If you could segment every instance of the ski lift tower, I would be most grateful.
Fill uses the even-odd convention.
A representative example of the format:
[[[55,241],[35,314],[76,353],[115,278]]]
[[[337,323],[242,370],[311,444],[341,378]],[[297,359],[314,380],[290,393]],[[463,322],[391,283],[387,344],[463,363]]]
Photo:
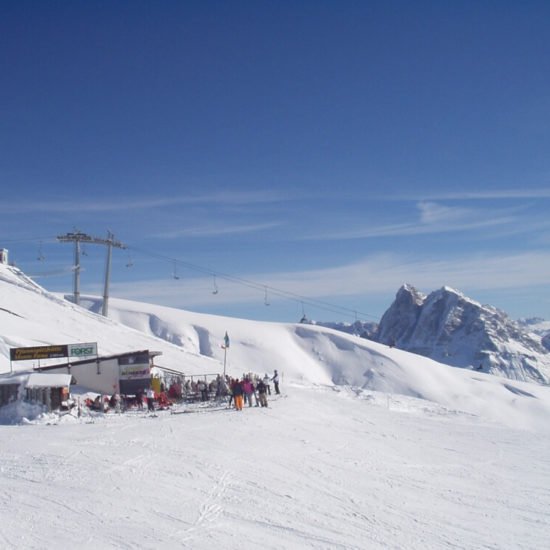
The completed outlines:
[[[124,249],[127,247],[124,244],[114,239],[114,235],[109,231],[106,239],[91,236],[76,230],[75,232],[65,234],[57,237],[58,241],[63,242],[74,242],[75,246],[74,259],[74,287],[73,291],[74,297],[74,303],[80,305],[80,243],[107,245],[107,255],[105,277],[102,313],[105,318],[108,314],[109,284],[111,265],[112,247]]]

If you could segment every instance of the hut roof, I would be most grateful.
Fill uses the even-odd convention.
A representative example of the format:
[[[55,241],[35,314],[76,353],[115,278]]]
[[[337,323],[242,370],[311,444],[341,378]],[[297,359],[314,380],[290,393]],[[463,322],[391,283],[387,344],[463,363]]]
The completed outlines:
[[[50,373],[33,373],[30,374],[26,384],[26,388],[33,387],[66,387],[70,386],[72,376],[70,374]]]

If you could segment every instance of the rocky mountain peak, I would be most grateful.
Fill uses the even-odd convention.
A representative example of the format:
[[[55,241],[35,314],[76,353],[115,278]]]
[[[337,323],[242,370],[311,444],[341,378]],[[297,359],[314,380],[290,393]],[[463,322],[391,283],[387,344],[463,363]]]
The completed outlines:
[[[550,379],[550,355],[539,337],[529,332],[513,321],[503,312],[493,307],[479,304],[453,288],[445,286],[426,296],[407,283],[398,290],[395,300],[381,319],[375,338],[379,342],[425,356],[453,366],[474,368],[511,378],[548,383]]]

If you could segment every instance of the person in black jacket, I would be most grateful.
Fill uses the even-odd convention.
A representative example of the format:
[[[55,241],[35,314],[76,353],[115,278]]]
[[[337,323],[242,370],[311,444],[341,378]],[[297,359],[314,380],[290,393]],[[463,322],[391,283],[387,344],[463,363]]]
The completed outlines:
[[[274,383],[275,392],[278,396],[280,394],[279,383],[279,377],[278,372],[275,368],[274,372],[274,376],[272,378],[273,383]]]
[[[266,407],[268,406],[267,399],[267,387],[261,379],[257,384],[256,387],[257,393],[258,391],[259,400],[261,407]]]
[[[233,386],[233,397],[235,405],[236,410],[243,411],[243,398],[244,392],[243,388],[242,383],[239,379],[236,379],[235,383]]]

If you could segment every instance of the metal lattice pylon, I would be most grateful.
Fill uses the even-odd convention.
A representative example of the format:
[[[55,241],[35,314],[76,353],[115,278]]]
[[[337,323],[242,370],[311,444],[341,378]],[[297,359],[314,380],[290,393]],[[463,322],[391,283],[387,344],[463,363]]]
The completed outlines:
[[[109,287],[111,264],[112,248],[119,248],[123,249],[127,248],[124,244],[114,239],[114,235],[109,231],[106,239],[91,236],[79,231],[75,231],[57,237],[58,241],[63,242],[73,242],[75,246],[74,257],[74,287],[73,289],[74,303],[80,305],[80,243],[107,245],[107,255],[103,298],[102,315],[106,317],[108,313]]]

